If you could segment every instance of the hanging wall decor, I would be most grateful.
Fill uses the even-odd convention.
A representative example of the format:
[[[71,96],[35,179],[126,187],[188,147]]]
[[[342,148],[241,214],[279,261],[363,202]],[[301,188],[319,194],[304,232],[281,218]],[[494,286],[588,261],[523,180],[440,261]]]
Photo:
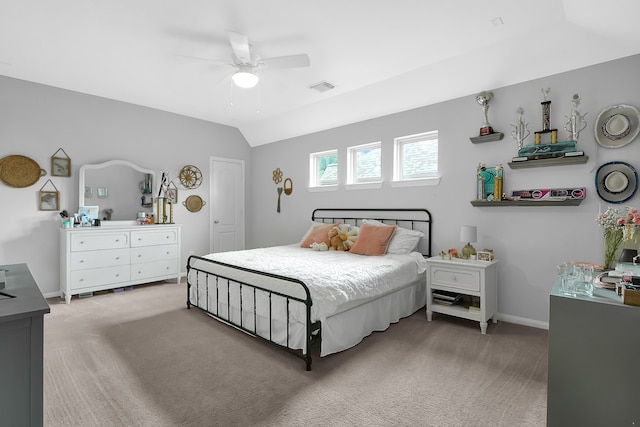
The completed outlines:
[[[286,178],[284,181],[284,193],[287,195],[291,195],[293,190],[293,184],[291,178]]]
[[[273,180],[276,185],[282,182],[282,178],[283,174],[280,168],[276,168],[273,172],[272,177]],[[276,212],[279,213],[281,212],[281,196],[283,191],[283,187],[277,187],[278,198],[277,199],[277,207]]]
[[[187,208],[188,211],[193,212],[197,212],[201,210],[201,209],[206,203],[207,202],[203,201],[201,197],[196,195],[191,195],[187,197],[185,201],[183,201],[183,205]]]
[[[71,177],[71,159],[63,149],[59,148],[53,155],[51,158],[51,175],[56,176]],[[65,157],[57,156],[61,151]]]
[[[58,190],[49,178],[41,188],[39,192],[39,210],[48,211],[59,210],[59,192]],[[53,187],[54,191],[48,191],[44,189],[49,183]]]
[[[166,191],[166,197],[171,200],[171,203],[177,203],[178,199],[178,190],[176,186],[172,180],[171,180],[167,186]]]
[[[200,186],[202,182],[202,174],[200,170],[196,166],[190,165],[186,165],[180,170],[179,174],[179,178],[181,183],[185,188],[190,189],[194,189]]]
[[[20,155],[11,155],[0,159],[0,180],[10,187],[23,188],[28,187],[36,183],[40,177],[46,175],[46,171],[40,167],[36,161],[28,157]]]

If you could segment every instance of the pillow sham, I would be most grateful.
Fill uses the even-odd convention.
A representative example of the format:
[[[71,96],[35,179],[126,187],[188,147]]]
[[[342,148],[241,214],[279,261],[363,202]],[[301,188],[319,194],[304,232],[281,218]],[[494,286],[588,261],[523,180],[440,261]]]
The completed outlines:
[[[378,226],[364,223],[360,227],[359,233],[357,238],[350,250],[350,253],[373,256],[379,256],[387,254],[387,248],[392,237],[397,228],[395,225],[391,226],[386,225],[382,226]]]
[[[419,242],[420,238],[424,237],[424,233],[417,230],[411,230],[400,227],[394,233],[387,249],[387,254],[409,254],[415,250]],[[367,220],[363,220],[363,224],[367,224],[379,226],[390,226],[389,224],[385,224],[379,221],[366,219]]]
[[[316,223],[314,222],[309,229],[303,238],[300,244],[301,247],[310,248],[312,243],[325,243],[328,247],[330,244],[329,231],[334,227],[338,225],[339,223],[326,224],[322,223]]]

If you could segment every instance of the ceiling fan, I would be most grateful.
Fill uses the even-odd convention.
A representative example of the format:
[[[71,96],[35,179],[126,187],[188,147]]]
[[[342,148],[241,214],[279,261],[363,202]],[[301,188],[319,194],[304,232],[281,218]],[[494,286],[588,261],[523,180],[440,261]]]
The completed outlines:
[[[238,33],[229,31],[228,36],[229,42],[233,51],[231,65],[226,61],[221,61],[211,60],[217,62],[224,62],[236,68],[237,69],[231,77],[233,81],[238,87],[247,88],[255,87],[259,81],[259,77],[257,71],[267,67],[272,68],[294,68],[307,67],[311,64],[307,54],[300,54],[268,58],[261,58],[253,52],[252,46],[249,43],[248,36]]]

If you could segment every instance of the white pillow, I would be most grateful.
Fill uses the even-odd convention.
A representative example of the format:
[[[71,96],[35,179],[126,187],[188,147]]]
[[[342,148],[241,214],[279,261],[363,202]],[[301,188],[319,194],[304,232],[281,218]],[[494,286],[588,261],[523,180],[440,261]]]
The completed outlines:
[[[400,227],[398,227],[389,243],[387,250],[387,254],[409,254],[415,250],[420,240],[425,234],[417,230],[411,230]],[[363,223],[380,226],[392,226],[376,220],[364,219]]]

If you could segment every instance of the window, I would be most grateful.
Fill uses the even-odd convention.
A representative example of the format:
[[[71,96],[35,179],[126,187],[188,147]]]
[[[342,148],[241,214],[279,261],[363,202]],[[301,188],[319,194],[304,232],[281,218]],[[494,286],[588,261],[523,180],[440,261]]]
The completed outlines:
[[[381,164],[381,142],[377,142],[348,148],[348,184],[356,184],[377,183],[382,181]]]
[[[337,186],[338,182],[338,168],[337,149],[323,152],[313,153],[310,156],[310,187],[324,187]]]
[[[394,181],[412,181],[434,179],[438,179],[438,131],[432,131],[419,134],[395,138],[394,143]]]

